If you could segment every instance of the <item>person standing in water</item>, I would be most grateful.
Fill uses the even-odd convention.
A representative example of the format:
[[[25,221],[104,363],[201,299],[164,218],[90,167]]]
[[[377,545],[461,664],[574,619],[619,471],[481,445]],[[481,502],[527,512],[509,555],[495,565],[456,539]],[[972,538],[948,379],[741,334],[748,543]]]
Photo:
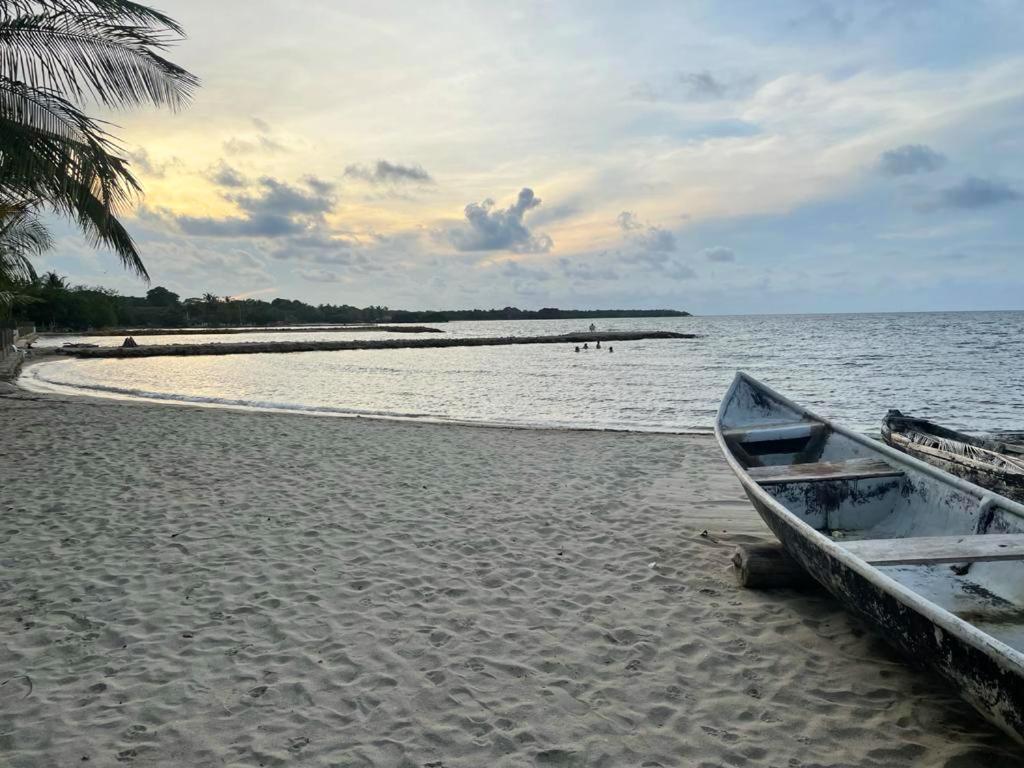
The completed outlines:
[[[598,340],[596,344],[596,349],[601,349],[601,342]]]
[[[591,323],[589,327],[590,332],[592,333],[596,331],[596,325],[593,323]]]

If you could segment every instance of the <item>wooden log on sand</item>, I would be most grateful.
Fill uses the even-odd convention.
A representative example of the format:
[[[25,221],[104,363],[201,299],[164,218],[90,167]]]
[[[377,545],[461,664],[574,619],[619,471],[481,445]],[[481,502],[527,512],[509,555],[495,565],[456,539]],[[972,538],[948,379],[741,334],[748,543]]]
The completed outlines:
[[[733,569],[739,586],[754,589],[766,589],[804,586],[810,583],[811,579],[804,569],[793,560],[777,542],[768,544],[744,545],[738,546],[732,557]]]
[[[60,353],[83,358],[126,358],[164,356],[218,355],[266,353],[414,348],[439,348],[473,346],[494,346],[536,344],[580,344],[586,342],[661,339],[694,339],[697,335],[662,331],[634,332],[574,333],[561,335],[508,337],[442,338],[416,338],[328,341],[238,342],[195,344],[142,345],[135,347],[62,348]]]

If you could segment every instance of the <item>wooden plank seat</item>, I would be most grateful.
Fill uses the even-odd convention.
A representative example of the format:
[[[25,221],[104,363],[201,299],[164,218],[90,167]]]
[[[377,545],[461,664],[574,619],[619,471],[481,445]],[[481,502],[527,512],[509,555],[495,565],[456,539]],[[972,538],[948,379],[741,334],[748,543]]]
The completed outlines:
[[[959,536],[919,537],[841,541],[835,542],[851,553],[872,565],[928,565],[932,564],[1024,560],[1024,534],[989,534],[973,535],[968,534]]]
[[[751,467],[747,470],[750,477],[762,486],[786,483],[818,482],[836,480],[850,480],[870,478],[897,477],[904,474],[902,470],[891,466],[883,460],[875,458],[856,458],[843,461],[789,464]]]
[[[723,430],[723,436],[729,440],[745,444],[791,440],[809,437],[825,429],[825,425],[818,422],[805,421],[767,424]]]

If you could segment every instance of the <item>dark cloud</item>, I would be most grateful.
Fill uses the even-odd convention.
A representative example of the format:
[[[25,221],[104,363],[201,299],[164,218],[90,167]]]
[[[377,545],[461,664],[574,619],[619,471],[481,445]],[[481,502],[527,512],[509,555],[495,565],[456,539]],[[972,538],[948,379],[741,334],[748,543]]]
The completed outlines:
[[[394,184],[407,183],[430,184],[435,183],[430,174],[419,165],[405,165],[389,162],[385,160],[378,160],[376,164],[371,168],[364,165],[350,165],[345,168],[344,175],[353,178],[357,178],[372,184]]]
[[[879,159],[879,169],[884,174],[892,176],[899,176],[936,171],[946,163],[945,156],[925,145],[919,144],[908,144],[883,152]]]
[[[928,208],[949,208],[973,210],[991,207],[1019,200],[1023,197],[1020,192],[1004,182],[971,176],[958,184],[940,191],[937,198]]]
[[[260,118],[255,116],[254,115],[251,119],[253,124],[260,133],[264,134],[268,134],[272,131],[268,123]]]
[[[206,175],[208,179],[218,186],[232,188],[239,188],[244,187],[248,183],[245,177],[237,170],[222,160],[217,165],[210,168]]]
[[[305,177],[305,188],[297,187],[265,175],[259,179],[257,188],[253,191],[224,196],[243,210],[244,216],[219,219],[208,217],[176,217],[177,226],[186,234],[210,237],[251,237],[276,238],[314,232],[323,224],[323,216],[334,207],[333,185],[311,176]]]
[[[676,239],[672,232],[656,226],[648,226],[644,231],[636,234],[631,238],[634,242],[646,251],[665,253],[676,250]]]
[[[155,178],[164,178],[168,169],[182,164],[180,159],[175,157],[167,161],[161,162],[154,161],[145,148],[140,147],[135,151],[131,152],[127,152],[127,157],[132,165],[146,175]]]
[[[708,70],[697,72],[683,72],[678,75],[678,80],[686,91],[688,97],[695,100],[711,100],[723,98],[728,90],[728,86],[723,82],[716,79]]]
[[[617,217],[616,221],[628,240],[643,251],[657,253],[666,253],[676,250],[676,239],[672,232],[653,225],[646,225],[638,219],[635,213],[623,210]]]
[[[332,209],[335,203],[333,184],[308,175],[302,179],[309,190],[303,189],[268,176],[259,178],[259,188],[257,194],[240,194],[227,196],[248,214],[253,215],[274,213],[289,216],[312,216],[321,215]]]
[[[318,194],[326,197],[333,194],[335,187],[333,183],[318,178],[312,175],[305,175],[302,179],[307,185],[311,189]]]
[[[643,224],[638,219],[634,212],[624,211],[617,216],[616,220],[620,228],[624,231],[629,231],[643,228]]]
[[[484,251],[507,250],[522,253],[548,252],[553,245],[552,239],[546,234],[534,235],[523,222],[527,212],[541,205],[541,201],[530,188],[522,188],[515,203],[504,209],[495,209],[495,202],[489,198],[480,203],[471,203],[465,207],[466,226],[455,228],[448,232],[449,241],[458,251]]]
[[[705,249],[703,252],[707,260],[722,263],[735,261],[735,254],[733,250],[722,246],[716,246]]]

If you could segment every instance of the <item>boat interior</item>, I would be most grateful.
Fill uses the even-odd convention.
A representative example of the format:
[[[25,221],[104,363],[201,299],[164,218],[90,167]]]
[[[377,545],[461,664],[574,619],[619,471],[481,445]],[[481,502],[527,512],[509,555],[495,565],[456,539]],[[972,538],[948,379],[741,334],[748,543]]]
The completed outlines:
[[[1017,650],[1024,652],[1024,519],[1017,505],[979,489],[973,493],[897,457],[850,437],[759,387],[755,381],[740,377],[720,413],[720,427],[727,449],[757,485],[795,516],[869,564],[915,592]]]

